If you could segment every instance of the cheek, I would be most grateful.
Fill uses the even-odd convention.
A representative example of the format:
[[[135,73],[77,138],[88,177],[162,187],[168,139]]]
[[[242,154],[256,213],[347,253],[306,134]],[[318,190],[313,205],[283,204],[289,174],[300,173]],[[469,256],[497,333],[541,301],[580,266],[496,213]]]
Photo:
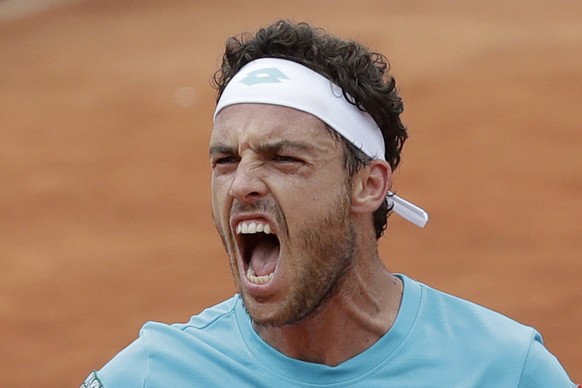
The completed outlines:
[[[300,190],[294,195],[289,197],[287,201],[283,201],[278,203],[286,221],[288,230],[290,235],[300,235],[307,229],[313,228],[315,224],[320,224],[321,220],[329,218],[331,214],[343,214],[346,204],[345,197],[340,200],[340,196],[345,194],[344,190],[340,191],[327,185],[326,189],[319,186],[318,190]],[[324,226],[330,227],[328,224]]]
[[[347,194],[345,184],[338,183],[337,180],[325,180],[317,184],[309,185],[295,185],[289,192],[290,194],[292,189],[294,194],[288,195],[287,206],[301,212],[307,213],[307,215],[314,215],[323,213],[327,213],[329,206],[336,206],[339,198],[344,199]]]
[[[212,215],[215,223],[221,228],[225,226],[224,224],[228,225],[229,208],[228,199],[229,199],[227,186],[213,179],[211,183],[211,199]]]
[[[212,217],[217,231],[220,237],[224,247],[227,252],[231,252],[235,249],[232,235],[230,233],[229,219],[230,213],[230,202],[228,202],[228,196],[223,192],[213,185],[211,194],[212,196]]]

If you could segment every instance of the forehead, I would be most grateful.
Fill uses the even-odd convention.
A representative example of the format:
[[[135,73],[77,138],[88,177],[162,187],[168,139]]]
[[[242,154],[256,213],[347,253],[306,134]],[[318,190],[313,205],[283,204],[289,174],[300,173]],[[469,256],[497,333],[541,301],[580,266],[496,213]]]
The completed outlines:
[[[328,146],[335,145],[338,141],[332,134],[332,130],[327,127],[324,122],[312,115],[292,108],[265,104],[237,104],[225,108],[217,115],[212,132],[211,142],[224,142],[237,144],[259,142],[267,140],[283,140],[306,141],[313,145]]]

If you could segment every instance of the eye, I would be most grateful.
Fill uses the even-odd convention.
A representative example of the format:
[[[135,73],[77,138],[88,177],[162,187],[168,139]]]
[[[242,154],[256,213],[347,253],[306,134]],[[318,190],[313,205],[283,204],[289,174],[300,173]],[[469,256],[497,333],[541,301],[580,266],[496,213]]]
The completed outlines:
[[[224,156],[213,158],[212,162],[212,166],[225,165],[233,164],[238,162],[239,158],[233,155],[228,155],[230,156]]]
[[[275,155],[274,158],[275,161],[285,163],[300,163],[303,161],[302,160],[292,156],[284,155]]]

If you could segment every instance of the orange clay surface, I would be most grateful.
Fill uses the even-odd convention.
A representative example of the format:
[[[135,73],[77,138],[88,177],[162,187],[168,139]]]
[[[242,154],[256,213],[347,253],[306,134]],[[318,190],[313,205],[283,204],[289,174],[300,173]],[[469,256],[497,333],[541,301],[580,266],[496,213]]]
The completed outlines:
[[[145,321],[182,322],[205,307],[229,297],[234,291],[225,253],[211,221],[207,149],[214,95],[208,82],[218,63],[225,38],[235,33],[252,30],[281,17],[310,21],[339,36],[358,39],[389,57],[406,104],[405,121],[411,131],[394,189],[430,212],[431,220],[424,231],[394,217],[381,244],[381,256],[392,271],[403,272],[434,287],[484,305],[537,328],[575,381],[582,382],[582,111],[580,98],[582,89],[582,2],[573,0],[468,1],[288,1],[282,2],[162,0],[64,2],[18,16],[9,13],[10,0],[0,2],[0,387],[76,387],[92,369],[97,369],[135,338]]]

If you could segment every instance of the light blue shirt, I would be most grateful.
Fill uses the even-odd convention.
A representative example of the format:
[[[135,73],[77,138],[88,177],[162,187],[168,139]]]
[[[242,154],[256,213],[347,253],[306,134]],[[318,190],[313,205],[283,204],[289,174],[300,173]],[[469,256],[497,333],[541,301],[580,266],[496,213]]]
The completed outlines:
[[[105,388],[160,387],[365,387],[419,387],[574,387],[558,361],[543,345],[541,337],[534,329],[522,325],[504,316],[469,302],[435,290],[400,274],[404,284],[403,300],[397,317],[392,328],[366,351],[334,367],[295,360],[284,355],[263,341],[256,333],[238,295],[210,308],[195,316],[186,324],[169,325],[150,322],[143,326],[138,339],[117,355],[96,374]]]

